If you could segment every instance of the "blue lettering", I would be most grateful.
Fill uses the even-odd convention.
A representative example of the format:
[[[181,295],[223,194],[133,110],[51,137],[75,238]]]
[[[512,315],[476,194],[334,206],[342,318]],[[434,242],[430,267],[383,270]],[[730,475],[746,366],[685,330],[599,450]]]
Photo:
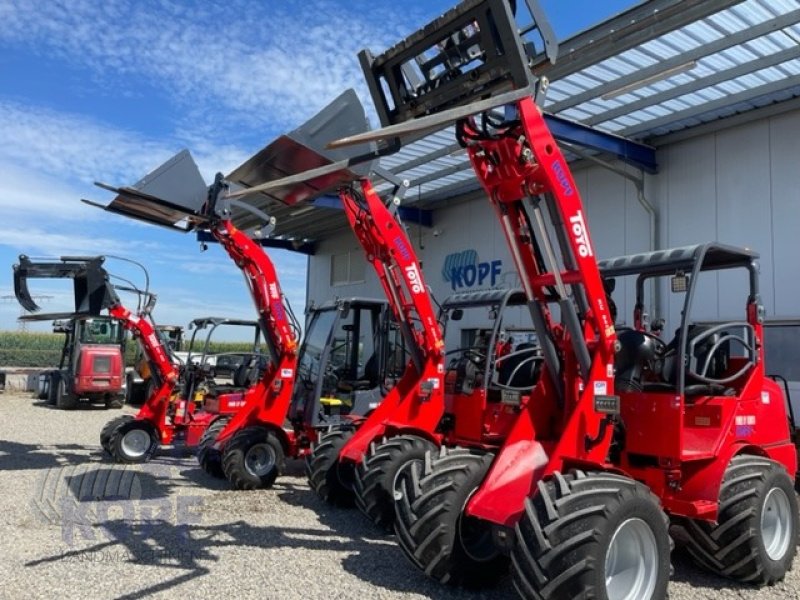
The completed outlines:
[[[445,257],[442,269],[443,279],[451,283],[451,289],[455,291],[461,288],[469,288],[477,285],[482,286],[488,284],[493,287],[497,285],[502,272],[502,260],[495,260],[487,262],[479,262],[477,250],[472,249],[450,254]]]
[[[502,260],[495,260],[491,262],[491,286],[493,287],[496,285],[497,277],[501,275],[502,269]]]
[[[555,161],[553,164],[553,170],[556,176],[556,178],[563,191],[565,195],[570,196],[574,193],[573,188],[565,171],[563,166],[560,161]]]
[[[478,285],[483,285],[484,280],[488,275],[490,271],[490,263],[484,263],[479,263],[478,268]]]
[[[402,236],[397,236],[394,240],[395,246],[401,257],[405,260],[412,260],[412,256],[410,251],[405,242]]]
[[[463,274],[464,282],[467,287],[472,287],[476,282],[477,270],[475,265],[468,265],[463,268]]]
[[[464,283],[462,277],[462,269],[457,268],[453,268],[450,272],[450,274],[448,278],[451,283],[451,287],[454,292],[457,288],[464,287]]]

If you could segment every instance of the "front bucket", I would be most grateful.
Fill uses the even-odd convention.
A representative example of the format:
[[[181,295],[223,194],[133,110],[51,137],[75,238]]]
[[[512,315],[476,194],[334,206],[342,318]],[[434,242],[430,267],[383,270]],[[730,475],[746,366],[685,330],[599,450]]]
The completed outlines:
[[[197,217],[207,198],[207,187],[195,162],[187,150],[183,150],[158,167],[132,186],[119,188],[98,183],[99,187],[118,193],[109,205],[102,205],[86,200],[84,202],[112,212],[150,223],[182,231],[191,231],[195,224],[192,217]]]
[[[331,141],[369,131],[369,126],[364,109],[354,90],[348,89],[303,125],[289,133],[279,137],[231,172],[225,179],[247,188],[297,175],[291,183],[259,193],[267,198],[288,205],[309,201],[342,185],[365,176],[371,169],[371,161],[350,160],[369,154],[373,147],[368,144],[333,150],[325,148]],[[305,178],[303,173],[342,161],[350,163],[330,172]]]

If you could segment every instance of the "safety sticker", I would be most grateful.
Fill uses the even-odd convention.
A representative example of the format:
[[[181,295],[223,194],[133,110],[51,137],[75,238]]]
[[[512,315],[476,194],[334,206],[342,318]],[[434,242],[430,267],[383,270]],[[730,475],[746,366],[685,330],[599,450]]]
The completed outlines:
[[[736,435],[740,437],[746,437],[753,434],[756,423],[756,419],[755,415],[740,415],[735,417]]]
[[[762,404],[766,405],[770,404],[770,395],[768,391],[762,391],[761,394],[761,398]]]
[[[594,394],[595,396],[600,395],[607,395],[607,383],[604,381],[595,381],[593,384]]]
[[[281,378],[289,378],[293,377],[293,369],[286,368],[282,368],[281,371]]]

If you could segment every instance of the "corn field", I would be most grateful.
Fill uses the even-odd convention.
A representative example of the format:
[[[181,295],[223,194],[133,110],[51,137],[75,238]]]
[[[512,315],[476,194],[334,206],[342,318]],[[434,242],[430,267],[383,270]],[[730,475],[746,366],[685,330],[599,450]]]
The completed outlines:
[[[58,365],[64,341],[64,334],[8,331],[0,331],[0,366],[31,367],[53,367]],[[251,350],[251,344],[246,342],[212,342],[209,349],[213,352],[245,352]],[[128,340],[126,347],[126,364],[132,365],[136,352],[136,344]]]

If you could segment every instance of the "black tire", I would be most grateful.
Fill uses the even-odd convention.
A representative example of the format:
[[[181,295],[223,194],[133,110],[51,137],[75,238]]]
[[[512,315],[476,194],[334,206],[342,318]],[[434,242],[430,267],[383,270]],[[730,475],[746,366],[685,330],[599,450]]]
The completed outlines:
[[[348,508],[354,504],[353,478],[355,465],[339,462],[339,455],[342,448],[353,434],[353,430],[340,428],[328,431],[319,437],[317,443],[313,445],[311,454],[306,457],[306,474],[310,485],[320,498],[331,504]]]
[[[51,371],[49,375],[47,403],[52,406],[56,406],[57,402],[58,386],[61,376],[60,371]]]
[[[463,510],[468,500],[484,479],[492,463],[493,455],[477,451],[443,448],[436,454],[428,452],[424,460],[410,462],[398,474],[395,485],[396,512],[395,531],[400,545],[406,556],[429,576],[442,583],[477,588],[493,585],[508,572],[509,559],[494,545],[492,525],[487,522],[463,515]]]
[[[410,461],[424,461],[426,452],[437,450],[436,445],[426,439],[413,435],[401,435],[388,438],[384,437],[380,442],[372,442],[362,463],[356,467],[354,481],[355,503],[359,510],[375,524],[388,531],[392,529],[395,518],[394,497],[394,482],[399,470]]]
[[[133,415],[121,415],[109,421],[102,429],[100,435],[100,442],[102,449],[110,454],[109,442],[114,431],[123,424],[134,419]]]
[[[670,559],[671,545],[667,519],[656,496],[651,493],[648,487],[629,478],[609,473],[575,471],[568,474],[555,473],[550,479],[539,483],[537,494],[526,500],[524,513],[515,527],[515,541],[512,556],[514,586],[522,598],[540,600],[571,598],[592,598],[603,600],[620,595],[608,592],[606,581],[607,560],[616,554],[608,552],[619,531],[631,531],[631,523],[637,532],[653,537],[649,540],[651,555],[636,543],[621,544],[623,553],[637,561],[640,556],[650,572],[641,578],[652,585],[640,590],[636,600],[661,600],[666,597],[670,574]],[[619,590],[626,594],[632,592],[630,581]],[[641,571],[628,569],[625,574],[641,575]]]
[[[126,385],[124,401],[125,404],[133,406],[140,406],[144,401],[145,383],[135,383],[136,378],[133,372],[128,372],[126,375]]]
[[[265,489],[271,487],[277,478],[283,471],[285,467],[285,454],[283,446],[275,433],[263,427],[247,427],[236,432],[225,445],[222,454],[222,467],[224,475],[235,489],[246,490]],[[266,460],[256,465],[259,456],[266,456]]]
[[[37,384],[37,388],[36,399],[46,401],[49,403],[50,397],[49,391],[50,387],[50,380],[52,376],[53,371],[44,371],[39,374],[39,379],[44,378],[48,382],[46,386],[42,386],[44,389],[38,387],[38,381]]]
[[[124,396],[113,394],[108,397],[105,401],[105,405],[106,409],[119,409],[123,408],[124,404]]]
[[[116,462],[126,464],[135,464],[147,462],[151,459],[159,444],[159,439],[155,427],[147,421],[136,419],[132,419],[122,423],[113,430],[108,441],[108,451]],[[140,451],[133,451],[126,441],[127,436],[133,436],[144,442],[139,447]]]
[[[213,447],[215,441],[220,432],[223,430],[230,420],[230,417],[220,417],[213,421],[206,429],[203,433],[199,441],[196,451],[198,462],[203,470],[208,474],[216,478],[225,478],[225,474],[222,467],[222,453]]]
[[[780,464],[762,457],[742,455],[733,458],[727,468],[720,488],[718,524],[683,518],[676,520],[673,526],[676,536],[697,564],[710,571],[725,577],[757,585],[770,585],[782,580],[791,568],[798,542],[798,503],[791,478]],[[773,498],[780,494],[788,511],[785,544],[782,555],[770,556],[766,547],[761,525],[767,498],[772,493]]]
[[[74,410],[78,405],[78,398],[70,389],[65,378],[59,373],[54,375],[51,381],[51,390],[54,385],[56,390],[55,397],[55,404],[57,408],[64,410]]]

